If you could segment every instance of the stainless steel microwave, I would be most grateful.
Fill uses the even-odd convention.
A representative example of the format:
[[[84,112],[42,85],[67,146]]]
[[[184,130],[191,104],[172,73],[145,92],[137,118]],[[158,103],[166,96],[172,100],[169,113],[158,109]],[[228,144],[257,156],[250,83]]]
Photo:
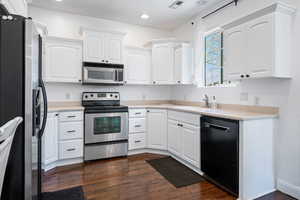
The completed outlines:
[[[90,63],[85,62],[84,64],[83,62],[83,84],[95,84],[114,85],[120,85],[124,84],[124,65],[110,64]]]

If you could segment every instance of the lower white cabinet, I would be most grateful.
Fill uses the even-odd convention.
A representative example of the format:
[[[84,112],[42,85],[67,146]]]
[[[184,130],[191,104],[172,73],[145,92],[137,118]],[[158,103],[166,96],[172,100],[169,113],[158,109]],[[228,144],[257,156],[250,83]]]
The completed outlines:
[[[182,131],[180,127],[179,128],[179,123],[173,120],[168,120],[168,151],[178,156],[181,156],[182,154],[182,150],[183,146],[182,141]]]
[[[43,167],[45,171],[49,170],[55,167],[69,164],[73,164],[82,161],[83,153],[83,112],[81,111],[63,112],[49,113],[48,116],[45,131],[42,140],[43,143],[42,148],[42,155]],[[69,119],[68,116],[72,116]]]
[[[168,151],[178,157],[198,168],[200,168],[200,115],[185,113],[181,112],[169,111],[168,114]]]
[[[147,112],[147,147],[150,148],[162,150],[167,150],[167,112],[166,110],[154,109],[149,109]]]
[[[83,141],[81,140],[71,140],[69,141],[61,141],[59,145],[59,159],[70,159],[74,158],[83,157]]]
[[[182,129],[181,127],[182,133],[182,148],[183,146],[182,153],[182,158],[190,163],[195,166],[199,168],[200,168],[200,127],[196,127],[191,125],[185,124],[184,123]]]
[[[146,134],[144,133],[133,133],[135,134],[130,134],[129,137],[129,150],[131,150],[142,149],[146,147]]]
[[[47,165],[54,162],[58,160],[58,117],[58,113],[49,113],[47,117],[47,122],[43,136],[42,141],[42,159],[43,165]]]

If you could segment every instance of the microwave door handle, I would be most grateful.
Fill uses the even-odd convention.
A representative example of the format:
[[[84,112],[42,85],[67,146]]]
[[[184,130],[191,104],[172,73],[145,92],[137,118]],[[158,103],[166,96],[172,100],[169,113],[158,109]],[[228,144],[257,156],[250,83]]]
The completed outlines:
[[[118,70],[116,70],[114,71],[115,75],[115,79],[114,79],[117,83],[118,79]]]

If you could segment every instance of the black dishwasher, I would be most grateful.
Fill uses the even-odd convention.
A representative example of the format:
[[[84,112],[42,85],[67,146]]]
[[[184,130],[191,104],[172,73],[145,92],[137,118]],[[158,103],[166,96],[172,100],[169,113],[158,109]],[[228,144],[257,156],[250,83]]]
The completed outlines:
[[[239,185],[239,122],[234,120],[224,119],[212,117],[203,116],[201,119],[201,169],[204,173],[205,177],[232,194],[238,197]]]

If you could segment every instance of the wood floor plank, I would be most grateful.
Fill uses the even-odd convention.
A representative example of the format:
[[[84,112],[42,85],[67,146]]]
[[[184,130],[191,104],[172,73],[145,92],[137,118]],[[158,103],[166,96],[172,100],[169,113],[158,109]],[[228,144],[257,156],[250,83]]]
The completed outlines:
[[[234,197],[210,183],[206,181],[181,188],[176,188],[163,177],[145,161],[148,160],[165,157],[161,155],[151,154],[140,154],[138,155],[121,158],[89,162],[82,164],[60,167],[44,174],[43,181],[43,191],[48,192],[65,189],[78,186],[83,186],[85,194],[87,200],[195,200],[234,200]],[[279,194],[261,200],[283,200]]]

